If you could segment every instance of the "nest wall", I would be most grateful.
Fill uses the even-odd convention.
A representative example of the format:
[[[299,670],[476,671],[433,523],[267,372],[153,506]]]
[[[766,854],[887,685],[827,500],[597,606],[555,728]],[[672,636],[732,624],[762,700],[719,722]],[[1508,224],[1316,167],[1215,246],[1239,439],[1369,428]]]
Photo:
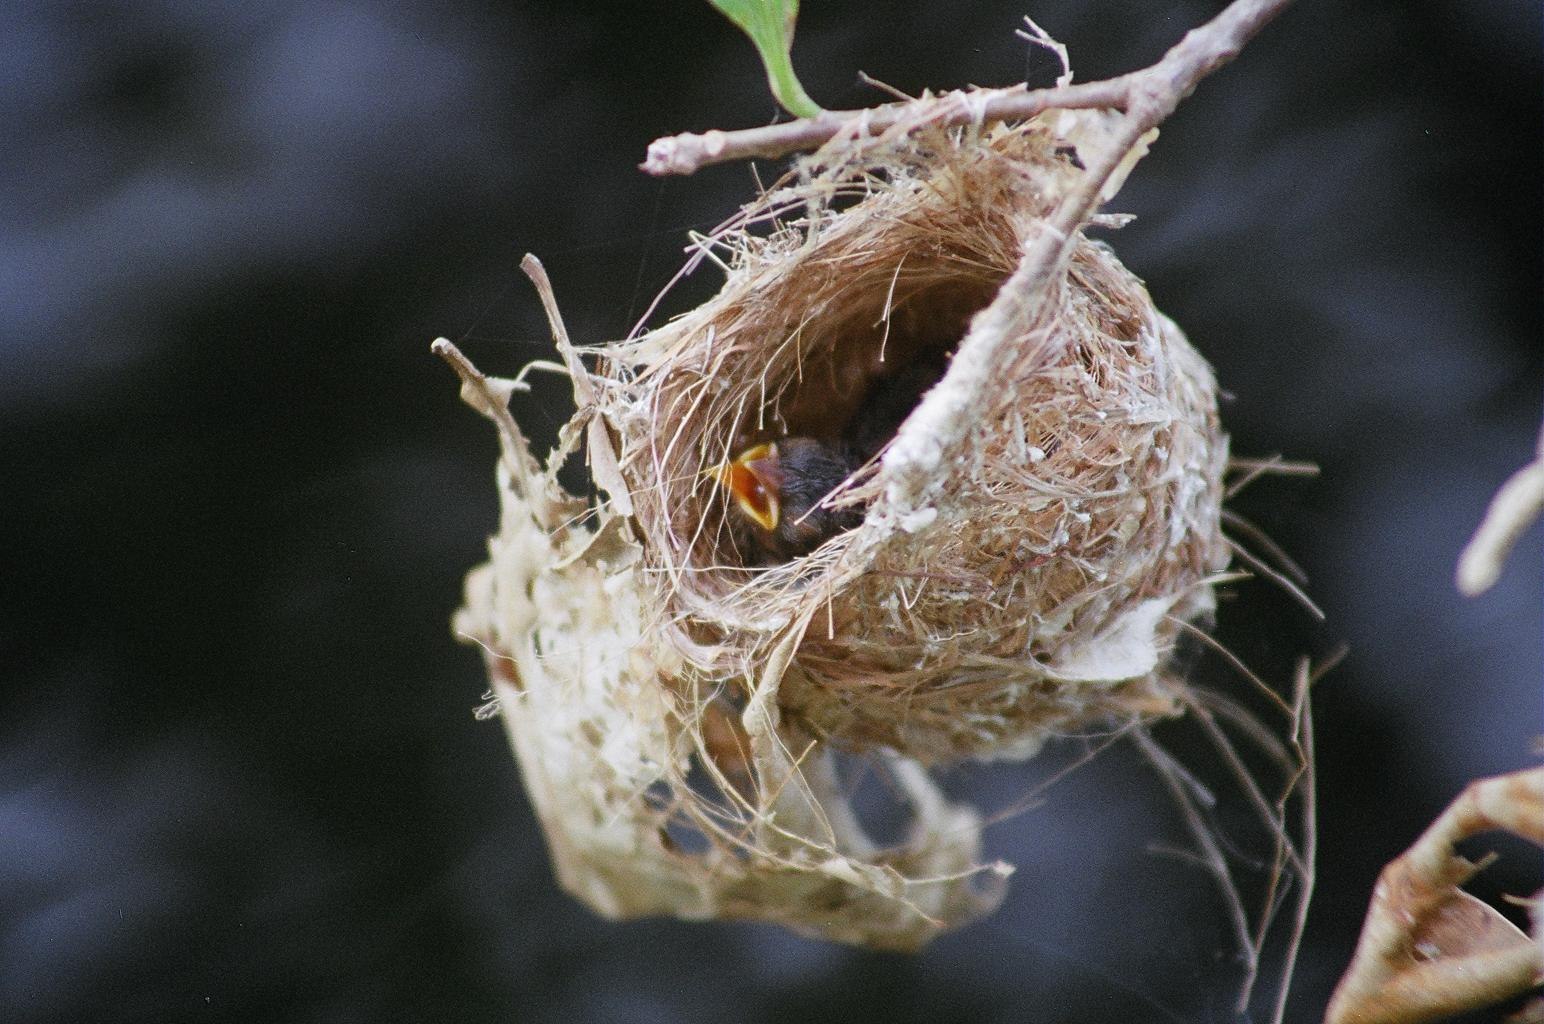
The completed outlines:
[[[1210,370],[1107,248],[1076,233],[1049,281],[1025,285],[1026,250],[1047,230],[1047,213],[1081,181],[1080,147],[1099,143],[1107,114],[1063,111],[990,132],[903,129],[890,139],[832,144],[699,245],[696,259],[723,262],[727,280],[717,297],[646,335],[591,350],[593,371],[568,342],[543,275],[538,279],[580,406],[544,467],[533,456],[505,404],[514,387],[462,366],[464,396],[499,427],[501,523],[487,563],[472,572],[455,628],[482,648],[504,721],[564,888],[606,916],[750,917],[837,941],[908,950],[997,906],[1009,866],[982,863],[980,814],[944,798],[923,767],[965,757],[1028,757],[1046,737],[1169,712],[1175,690],[1163,664],[1181,630],[1212,608],[1210,584],[1227,560],[1218,526],[1225,455]],[[750,443],[793,434],[830,439],[848,435],[872,394],[921,373],[916,410],[828,500],[863,510],[862,524],[778,565],[750,558],[710,470]],[[902,839],[881,845],[865,830],[835,755],[847,750],[875,769],[909,812]],[[582,445],[604,499],[592,506],[557,485],[557,469]]]
[[[938,475],[926,508],[890,509],[885,456],[872,460],[829,500],[866,509],[865,523],[803,557],[775,566],[746,564],[722,490],[703,472],[752,442],[791,434],[839,438],[871,389],[921,363],[947,376],[949,359],[1009,278],[1078,163],[1075,135],[1040,122],[967,140],[935,132],[884,167],[836,168],[770,193],[747,223],[799,216],[767,237],[739,225],[710,239],[730,268],[718,297],[642,338],[606,349],[602,410],[614,430],[658,602],[660,634],[700,678],[755,680],[771,651],[797,633],[797,648],[780,683],[780,705],[817,736],[857,749],[888,747],[930,763],[970,756],[1027,756],[1045,737],[1120,718],[1164,713],[1170,705],[1159,674],[1180,629],[1212,607],[1208,582],[1227,562],[1219,522],[1226,439],[1219,427],[1211,371],[1107,247],[1079,236],[1049,298],[1006,328],[1015,334],[987,389],[975,397],[966,442]]]

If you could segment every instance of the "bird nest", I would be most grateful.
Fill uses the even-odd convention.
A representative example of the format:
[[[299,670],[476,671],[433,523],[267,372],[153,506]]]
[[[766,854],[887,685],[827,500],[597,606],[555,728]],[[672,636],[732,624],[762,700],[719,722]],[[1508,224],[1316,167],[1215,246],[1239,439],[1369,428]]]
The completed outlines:
[[[1164,665],[1180,631],[1214,607],[1210,584],[1228,561],[1219,523],[1226,449],[1210,369],[1106,246],[1077,234],[1048,278],[1025,259],[1056,203],[1081,181],[1080,148],[1102,141],[1110,114],[1056,110],[1014,127],[901,133],[892,142],[830,145],[699,244],[695,259],[721,262],[728,278],[715,298],[648,334],[591,350],[570,347],[549,304],[580,408],[545,470],[534,462],[503,404],[509,388],[463,367],[467,397],[501,424],[503,524],[489,563],[472,573],[457,630],[483,645],[505,720],[565,886],[605,914],[758,917],[841,941],[907,948],[995,906],[1002,890],[979,864],[979,817],[937,793],[923,766],[966,758],[1029,757],[1046,738],[1171,713],[1177,690]],[[868,428],[864,411],[894,392],[910,397],[891,435],[868,447],[819,507],[850,512],[813,550],[782,559],[755,549],[716,470],[749,446],[798,436],[836,445]],[[882,847],[861,828],[835,762],[839,752],[864,756],[889,776],[914,816],[904,841]],[[556,468],[583,444],[604,500],[593,510],[556,487]]]
[[[965,143],[939,132],[907,152],[907,161],[858,178],[846,164],[763,198],[743,224],[801,211],[801,218],[763,238],[737,226],[709,239],[730,266],[727,284],[715,299],[638,340],[608,348],[597,408],[614,430],[663,634],[695,676],[719,680],[757,680],[773,651],[793,638],[777,701],[815,736],[855,749],[890,748],[926,762],[985,756],[1027,756],[1045,736],[1169,707],[1156,676],[1181,627],[1213,606],[1207,580],[1227,562],[1218,522],[1226,451],[1209,368],[1105,245],[1079,237],[1047,302],[1027,308],[1001,293],[1077,160],[1076,143],[1036,122]],[[759,564],[734,525],[738,513],[707,469],[754,443],[791,435],[839,440],[855,432],[867,398],[895,381],[929,373],[921,392],[945,377],[956,348],[975,330],[1009,336],[986,388],[964,398],[939,388],[951,414],[970,420],[953,457],[931,469],[922,495],[896,493],[907,432],[930,430],[931,420],[901,424],[899,443],[887,444],[825,500],[831,508],[862,510],[862,525],[836,535],[810,554],[770,566]],[[977,315],[996,304],[1014,308],[1010,318]]]

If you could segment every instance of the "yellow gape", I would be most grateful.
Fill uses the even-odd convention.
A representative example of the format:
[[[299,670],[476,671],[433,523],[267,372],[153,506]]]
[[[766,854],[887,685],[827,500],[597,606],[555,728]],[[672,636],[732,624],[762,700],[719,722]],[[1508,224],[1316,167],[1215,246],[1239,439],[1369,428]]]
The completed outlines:
[[[780,520],[780,506],[776,481],[779,456],[776,443],[763,443],[751,447],[730,462],[714,468],[712,472],[716,480],[727,489],[741,511],[765,530],[774,532]]]

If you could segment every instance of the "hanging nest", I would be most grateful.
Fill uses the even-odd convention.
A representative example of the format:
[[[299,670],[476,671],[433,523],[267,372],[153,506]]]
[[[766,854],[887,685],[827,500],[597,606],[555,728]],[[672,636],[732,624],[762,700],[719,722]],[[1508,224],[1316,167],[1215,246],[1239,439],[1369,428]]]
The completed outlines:
[[[1028,758],[1048,738],[1171,714],[1181,685],[1163,671],[1180,632],[1213,608],[1211,585],[1228,561],[1219,523],[1226,448],[1211,370],[1105,245],[1077,234],[1048,278],[1025,260],[1057,202],[1081,181],[1080,149],[1105,143],[1111,114],[1054,110],[1024,124],[987,130],[897,132],[888,142],[833,143],[699,244],[694,260],[723,263],[728,279],[715,298],[652,332],[600,349],[573,349],[548,301],[579,408],[546,468],[536,465],[503,405],[509,388],[463,367],[468,397],[503,426],[503,523],[488,564],[473,572],[456,629],[484,647],[510,735],[565,886],[605,914],[759,917],[839,940],[908,949],[997,905],[1005,867],[981,868],[976,812],[942,799],[923,767],[966,758]],[[714,471],[747,447],[797,436],[836,445],[866,429],[865,411],[895,392],[909,397],[893,434],[873,444],[821,507],[857,524],[790,559],[756,551]],[[906,841],[882,848],[858,824],[837,756],[858,755],[889,776],[914,816]],[[583,444],[604,502],[590,510],[555,485],[557,467]],[[1134,151],[1105,191],[1108,198],[1140,153]]]
[[[1207,579],[1227,562],[1218,520],[1227,443],[1219,428],[1211,370],[1106,246],[1080,237],[1047,303],[1028,308],[1001,291],[1076,166],[1077,146],[1037,122],[964,145],[939,133],[917,144],[877,182],[844,165],[763,201],[746,222],[815,204],[813,212],[766,239],[735,229],[712,238],[732,269],[718,297],[653,333],[607,350],[597,409],[614,431],[664,637],[694,674],[719,680],[759,679],[772,652],[795,636],[795,649],[778,685],[778,703],[817,736],[853,749],[889,748],[926,762],[985,756],[1027,756],[1045,736],[1168,708],[1156,674],[1182,626],[1213,607]],[[970,423],[951,460],[930,468],[924,494],[900,494],[894,485],[903,445],[893,445],[828,500],[833,506],[866,509],[864,522],[806,556],[769,567],[750,563],[721,487],[703,471],[756,442],[789,435],[841,439],[873,391],[922,366],[941,378],[955,350],[971,331],[993,331],[1009,341],[987,387],[974,394],[928,396]],[[862,198],[839,212],[832,200],[856,191]],[[988,306],[1012,307],[1013,317],[979,315]],[[903,424],[902,436],[932,423]]]

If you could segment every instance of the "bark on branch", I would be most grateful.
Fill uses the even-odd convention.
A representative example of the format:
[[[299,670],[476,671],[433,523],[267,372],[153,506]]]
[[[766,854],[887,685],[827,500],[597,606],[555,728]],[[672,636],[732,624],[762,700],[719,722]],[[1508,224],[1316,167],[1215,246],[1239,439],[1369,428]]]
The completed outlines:
[[[654,176],[687,175],[708,165],[750,158],[775,158],[820,147],[838,136],[876,137],[904,123],[920,128],[1023,120],[1052,108],[1107,108],[1121,110],[1142,126],[1134,135],[1139,136],[1165,119],[1203,78],[1236,57],[1245,44],[1291,0],[1237,0],[1211,21],[1191,31],[1158,62],[1146,69],[1098,82],[1031,90],[1022,85],[994,90],[961,90],[926,99],[857,110],[826,111],[816,117],[752,129],[679,134],[653,141],[641,169]]]

